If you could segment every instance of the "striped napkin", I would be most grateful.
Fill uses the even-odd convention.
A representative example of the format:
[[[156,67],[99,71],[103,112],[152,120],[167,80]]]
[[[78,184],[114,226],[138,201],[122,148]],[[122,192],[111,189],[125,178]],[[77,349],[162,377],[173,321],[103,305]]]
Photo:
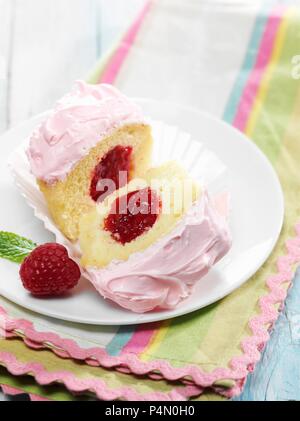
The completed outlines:
[[[281,308],[296,268],[300,261],[300,224],[296,224],[299,213],[300,169],[299,165],[300,149],[299,135],[300,129],[300,72],[299,41],[300,3],[296,1],[205,1],[161,0],[148,3],[119,46],[101,62],[90,76],[89,81],[112,83],[130,96],[149,97],[173,101],[205,110],[223,119],[248,135],[268,157],[278,174],[284,193],[286,210],[284,223],[280,238],[272,254],[263,266],[247,283],[224,299],[195,313],[175,319],[147,325],[113,328],[83,326],[55,321],[21,309],[1,298],[0,311],[4,335],[9,339],[0,340],[0,363],[14,375],[30,373],[40,386],[60,381],[70,391],[92,394],[104,399],[166,399],[170,400],[230,398],[240,393],[248,373],[253,370]],[[43,388],[36,393],[49,398],[60,399]]]

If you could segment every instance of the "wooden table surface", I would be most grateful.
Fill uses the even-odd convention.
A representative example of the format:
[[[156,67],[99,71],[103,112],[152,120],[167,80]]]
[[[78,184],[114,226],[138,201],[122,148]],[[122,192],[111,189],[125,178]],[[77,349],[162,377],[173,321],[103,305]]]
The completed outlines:
[[[50,108],[57,98],[64,94],[76,79],[85,77],[98,59],[127,26],[146,0],[61,0],[57,1],[41,0],[0,0],[0,133],[38,113]],[[260,362],[253,373],[249,376],[244,392],[237,400],[300,400],[300,272],[299,270],[294,287],[290,290],[285,309],[278,321]],[[0,401],[6,399],[0,392]]]

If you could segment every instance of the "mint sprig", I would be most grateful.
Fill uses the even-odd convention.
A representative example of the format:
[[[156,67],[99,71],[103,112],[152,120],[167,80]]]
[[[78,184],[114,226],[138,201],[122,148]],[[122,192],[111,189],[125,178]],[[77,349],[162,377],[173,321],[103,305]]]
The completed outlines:
[[[28,256],[33,249],[37,246],[34,242],[30,240],[13,233],[2,231],[0,231],[0,257],[11,261],[17,263],[22,263],[26,256]]]

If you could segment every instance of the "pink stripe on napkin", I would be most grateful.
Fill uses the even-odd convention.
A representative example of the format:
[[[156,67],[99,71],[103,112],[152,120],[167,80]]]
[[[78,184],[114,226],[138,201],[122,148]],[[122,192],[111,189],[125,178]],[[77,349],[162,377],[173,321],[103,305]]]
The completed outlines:
[[[267,23],[260,46],[255,65],[250,74],[245,88],[242,95],[237,113],[234,120],[233,125],[242,131],[245,129],[256,96],[265,70],[270,60],[276,35],[283,15],[287,8],[287,7],[279,4],[271,15]]]
[[[149,0],[144,7],[139,15],[122,40],[120,45],[112,58],[104,72],[101,76],[99,83],[104,83],[113,84],[118,74],[120,69],[128,54],[135,40],[141,26],[152,5],[153,0]]]

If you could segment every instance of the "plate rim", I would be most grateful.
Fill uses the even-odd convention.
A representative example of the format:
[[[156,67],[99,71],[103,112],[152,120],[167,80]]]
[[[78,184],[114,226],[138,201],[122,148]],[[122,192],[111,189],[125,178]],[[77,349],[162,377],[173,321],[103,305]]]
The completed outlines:
[[[154,313],[151,318],[151,312],[143,314],[133,313],[137,316],[135,320],[124,323],[94,320],[79,318],[67,315],[62,317],[44,309],[42,305],[25,305],[21,300],[17,300],[8,293],[3,291],[0,283],[0,294],[6,299],[23,308],[43,316],[51,317],[51,318],[79,324],[110,326],[144,324],[171,319],[193,313],[214,303],[225,297],[237,289],[251,278],[259,269],[272,253],[280,235],[283,226],[285,206],[284,197],[280,181],[276,172],[269,159],[250,138],[236,128],[225,121],[209,113],[198,108],[180,104],[175,102],[162,100],[162,101],[150,98],[133,98],[133,100],[139,104],[152,102],[153,103],[162,103],[166,106],[184,109],[188,112],[199,114],[213,123],[221,125],[227,130],[233,130],[238,136],[242,138],[255,153],[259,155],[261,160],[263,161],[275,182],[274,187],[276,187],[278,197],[280,200],[280,221],[278,221],[276,233],[268,250],[261,257],[257,265],[253,269],[246,272],[234,286],[230,285],[226,288],[222,290],[220,294],[209,300],[203,305],[198,306],[196,303],[187,308],[180,309],[180,307],[171,311],[176,311],[176,314],[163,316],[163,311]],[[0,141],[7,136],[9,136],[27,126],[47,115],[52,110],[48,110],[34,116],[0,135]],[[141,320],[145,314],[147,314],[147,320]],[[167,314],[171,310],[164,310]],[[9,159],[11,154],[4,158]],[[196,140],[194,135],[192,139]]]

